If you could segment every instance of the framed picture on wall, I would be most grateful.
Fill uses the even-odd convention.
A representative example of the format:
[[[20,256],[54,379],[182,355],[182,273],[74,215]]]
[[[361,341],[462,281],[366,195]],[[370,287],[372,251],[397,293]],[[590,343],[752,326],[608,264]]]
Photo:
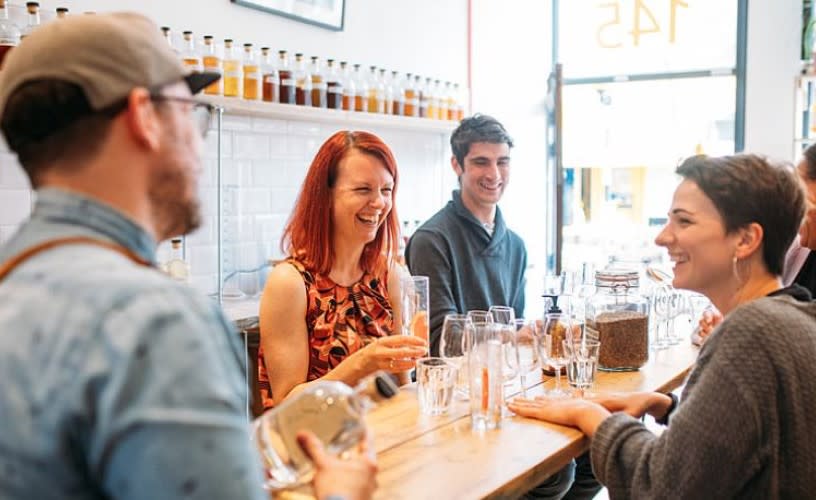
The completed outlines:
[[[230,0],[236,4],[257,9],[306,23],[337,31],[342,31],[344,26],[344,12],[345,0]]]

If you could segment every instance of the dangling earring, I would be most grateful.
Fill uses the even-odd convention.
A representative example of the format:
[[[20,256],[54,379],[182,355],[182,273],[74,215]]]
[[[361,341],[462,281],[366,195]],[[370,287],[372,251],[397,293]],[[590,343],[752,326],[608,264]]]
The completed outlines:
[[[732,270],[735,278],[736,278],[738,285],[738,289],[742,287],[743,283],[743,281],[741,278],[738,267],[739,265],[739,260],[738,258],[735,254],[732,259]]]

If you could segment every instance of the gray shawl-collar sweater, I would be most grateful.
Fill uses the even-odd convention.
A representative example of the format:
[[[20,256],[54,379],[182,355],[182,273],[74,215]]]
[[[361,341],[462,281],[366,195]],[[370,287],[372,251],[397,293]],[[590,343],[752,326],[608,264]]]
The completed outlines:
[[[460,190],[455,190],[448,204],[417,229],[409,241],[405,253],[406,261],[412,275],[424,275],[429,277],[430,303],[431,354],[437,356],[441,331],[445,315],[453,313],[465,313],[469,310],[486,310],[492,305],[505,305],[513,307],[517,317],[523,317],[525,302],[525,270],[527,263],[527,255],[523,240],[506,226],[501,211],[497,206],[492,236],[488,233],[481,223],[462,203]]]

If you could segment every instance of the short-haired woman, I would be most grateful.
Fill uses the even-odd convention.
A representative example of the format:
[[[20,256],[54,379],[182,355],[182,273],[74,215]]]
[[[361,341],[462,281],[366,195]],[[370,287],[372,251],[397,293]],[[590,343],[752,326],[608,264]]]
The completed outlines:
[[[674,266],[674,287],[702,292],[725,316],[703,347],[678,405],[676,399],[657,393],[636,393],[600,396],[591,400],[536,401],[518,400],[509,406],[515,413],[578,428],[591,438],[591,460],[596,477],[608,488],[612,498],[809,498],[816,489],[816,418],[813,413],[816,403],[816,307],[806,289],[796,284],[785,288],[780,280],[786,250],[796,235],[805,210],[805,195],[792,169],[775,165],[756,155],[738,155],[718,158],[694,157],[687,160],[676,170],[683,180],[674,193],[668,222],[655,241],[667,249]],[[659,437],[653,434],[638,419],[647,413],[669,425]]]
[[[353,385],[363,377],[379,369],[402,376],[427,352],[427,342],[417,337],[400,335],[395,329],[399,315],[398,305],[400,273],[394,262],[399,236],[398,219],[393,205],[398,181],[397,164],[389,148],[375,135],[365,132],[340,131],[334,134],[321,146],[308,171],[282,241],[289,258],[270,272],[261,300],[260,313],[261,347],[259,354],[259,379],[264,409],[272,407],[303,384],[319,379],[339,380]]]

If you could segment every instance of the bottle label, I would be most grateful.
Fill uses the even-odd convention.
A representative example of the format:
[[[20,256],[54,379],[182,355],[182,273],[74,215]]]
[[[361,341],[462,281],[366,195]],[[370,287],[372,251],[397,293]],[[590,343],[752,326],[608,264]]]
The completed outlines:
[[[312,82],[312,88],[318,90],[325,90],[327,87],[325,83],[317,82]]]
[[[294,86],[295,84],[295,80],[293,79],[282,79],[281,81],[281,85],[284,86]]]
[[[268,74],[270,75],[265,75],[263,80],[265,83],[272,84],[277,84],[278,80],[277,76],[273,74]]]
[[[342,85],[336,84],[338,85],[333,85],[328,87],[328,92],[331,93],[339,94],[343,94],[343,89]]]
[[[245,71],[244,76],[246,79],[251,79],[255,80],[258,79],[259,75],[257,72],[246,72]]]

